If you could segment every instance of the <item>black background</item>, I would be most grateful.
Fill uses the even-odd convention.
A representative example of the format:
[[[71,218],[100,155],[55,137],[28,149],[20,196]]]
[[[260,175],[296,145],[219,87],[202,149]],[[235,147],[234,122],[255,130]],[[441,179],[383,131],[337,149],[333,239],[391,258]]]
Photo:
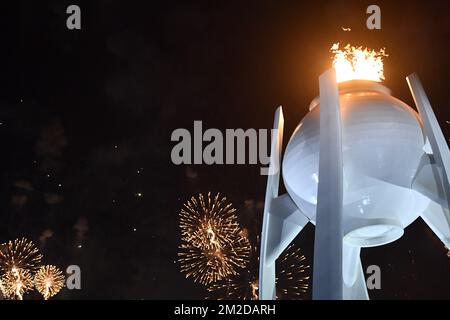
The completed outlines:
[[[259,175],[259,166],[176,166],[171,163],[171,132],[178,127],[193,130],[193,120],[202,120],[205,128],[271,128],[274,109],[283,104],[286,122],[286,138],[306,113],[309,103],[318,93],[318,77],[331,63],[329,49],[334,42],[340,41],[376,48],[385,47],[389,55],[385,62],[385,85],[391,88],[393,95],[414,106],[404,77],[414,71],[419,74],[445,134],[449,136],[448,82],[450,78],[450,3],[446,1],[377,1],[382,13],[382,30],[369,30],[365,27],[367,6],[373,1],[181,1],[177,2],[123,1],[55,1],[21,1],[13,5],[3,5],[1,24],[0,157],[0,239],[4,241],[25,235],[40,245],[46,261],[64,268],[71,263],[80,265],[82,272],[82,290],[63,290],[56,298],[171,299],[204,298],[205,290],[180,274],[176,260],[179,241],[178,213],[182,203],[198,192],[219,191],[227,195],[239,212],[241,223],[249,229],[253,238],[259,231],[266,178]],[[363,265],[378,264],[382,271],[382,290],[369,292],[372,299],[450,298],[450,260],[443,245],[419,219],[406,229],[404,237],[390,245],[362,250]],[[66,29],[66,7],[71,4],[80,5],[82,14],[82,30]],[[309,227],[295,240],[312,264],[313,228]],[[45,239],[41,236],[46,229],[52,229],[52,237]],[[343,32],[341,27],[352,27],[352,32]]]

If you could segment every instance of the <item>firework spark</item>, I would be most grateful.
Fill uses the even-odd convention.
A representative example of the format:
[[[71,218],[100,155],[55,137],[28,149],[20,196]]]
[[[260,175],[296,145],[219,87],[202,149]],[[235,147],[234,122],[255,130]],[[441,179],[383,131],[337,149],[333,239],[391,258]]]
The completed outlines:
[[[4,274],[2,278],[3,295],[9,299],[14,299],[23,300],[23,294],[33,289],[33,278],[31,273],[29,270],[13,267],[12,269]]]
[[[188,277],[192,277],[194,281],[205,285],[225,278],[231,275],[238,275],[236,269],[246,267],[251,249],[249,241],[242,233],[235,214],[236,210],[232,206],[225,197],[220,197],[219,193],[213,198],[209,192],[206,198],[201,194],[197,197],[193,197],[182,207],[180,215],[180,224],[182,244],[180,246],[179,261],[181,265],[181,271]]]
[[[43,296],[46,301],[51,297],[57,294],[64,286],[64,281],[65,279],[63,273],[56,267],[52,265],[45,265],[40,268],[36,273],[34,277],[34,283],[36,288]]]
[[[307,265],[306,257],[300,252],[300,248],[296,248],[292,245],[287,248],[285,253],[279,259],[278,263],[279,271],[276,278],[277,288],[277,299],[300,299],[307,291],[309,287],[308,281],[311,277],[308,275],[309,265]]]
[[[33,242],[29,241],[25,238],[20,239],[16,239],[7,243],[2,244],[0,247],[0,269],[5,273],[13,270],[14,268],[27,270],[34,271],[38,269],[42,259],[42,256],[37,248]]]
[[[285,252],[277,261],[277,273],[276,282],[277,286],[276,299],[303,299],[308,290],[310,275],[308,275],[309,265],[307,265],[305,256],[300,253],[300,249],[290,245]],[[257,248],[255,246],[252,254],[251,261],[246,271],[237,276],[209,285],[207,289],[212,295],[209,299],[258,300],[258,294],[259,280],[258,276],[259,272],[259,257]]]
[[[0,277],[0,292],[2,297],[5,298],[7,297],[6,291],[5,287],[3,283],[3,281]]]

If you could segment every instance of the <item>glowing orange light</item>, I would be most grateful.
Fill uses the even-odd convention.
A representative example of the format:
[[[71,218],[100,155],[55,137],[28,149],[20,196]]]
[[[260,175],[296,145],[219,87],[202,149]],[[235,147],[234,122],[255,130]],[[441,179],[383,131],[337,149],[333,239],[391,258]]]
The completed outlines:
[[[355,47],[348,44],[342,49],[339,48],[340,43],[334,43],[330,50],[334,54],[333,61],[333,66],[336,71],[337,82],[341,82],[351,80],[370,80],[380,82],[385,79],[383,65],[383,57],[389,56],[385,52],[384,48],[377,51],[371,49],[359,47]]]

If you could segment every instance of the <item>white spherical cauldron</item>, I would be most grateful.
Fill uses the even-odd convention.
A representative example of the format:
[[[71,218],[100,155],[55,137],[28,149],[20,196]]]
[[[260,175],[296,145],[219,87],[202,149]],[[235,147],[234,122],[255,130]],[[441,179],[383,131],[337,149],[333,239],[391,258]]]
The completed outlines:
[[[423,198],[417,197],[411,187],[424,151],[425,138],[418,115],[411,107],[391,95],[390,90],[377,82],[367,81],[350,81],[339,84],[340,105],[342,124],[342,140],[344,189],[343,225],[346,242],[355,246],[368,247],[381,245],[394,241],[403,235],[403,229],[415,220],[429,203]],[[315,223],[315,213],[317,200],[319,157],[320,102],[317,97],[310,105],[310,112],[303,118],[290,139],[283,160],[283,178],[286,189],[298,207]]]

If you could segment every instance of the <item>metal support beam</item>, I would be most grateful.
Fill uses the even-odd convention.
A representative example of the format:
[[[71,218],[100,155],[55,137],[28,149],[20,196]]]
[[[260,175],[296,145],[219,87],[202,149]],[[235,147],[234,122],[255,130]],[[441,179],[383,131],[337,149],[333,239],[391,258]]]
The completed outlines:
[[[425,133],[431,146],[433,156],[437,166],[441,168],[442,172],[441,176],[443,189],[446,197],[447,203],[449,203],[450,197],[450,152],[445,138],[440,127],[424,89],[417,74],[413,73],[406,78],[424,127]],[[444,212],[448,227],[450,224],[450,217],[447,210]]]
[[[342,130],[338,87],[334,68],[330,69],[321,75],[319,79],[320,89],[320,132],[319,177],[317,201],[314,253],[313,288],[313,299],[328,300],[343,300],[343,275],[342,271],[343,237],[342,219],[343,211],[343,167],[342,144]]]
[[[284,124],[284,119],[281,106],[275,111],[274,130],[272,135],[270,161],[266,191],[261,241],[260,258],[259,281],[259,299],[264,300],[270,300],[275,299],[275,263],[268,263],[267,258],[270,249],[268,244],[271,237],[271,224],[270,212],[272,207],[272,201],[278,197],[279,181],[280,177],[281,155],[282,144]]]

